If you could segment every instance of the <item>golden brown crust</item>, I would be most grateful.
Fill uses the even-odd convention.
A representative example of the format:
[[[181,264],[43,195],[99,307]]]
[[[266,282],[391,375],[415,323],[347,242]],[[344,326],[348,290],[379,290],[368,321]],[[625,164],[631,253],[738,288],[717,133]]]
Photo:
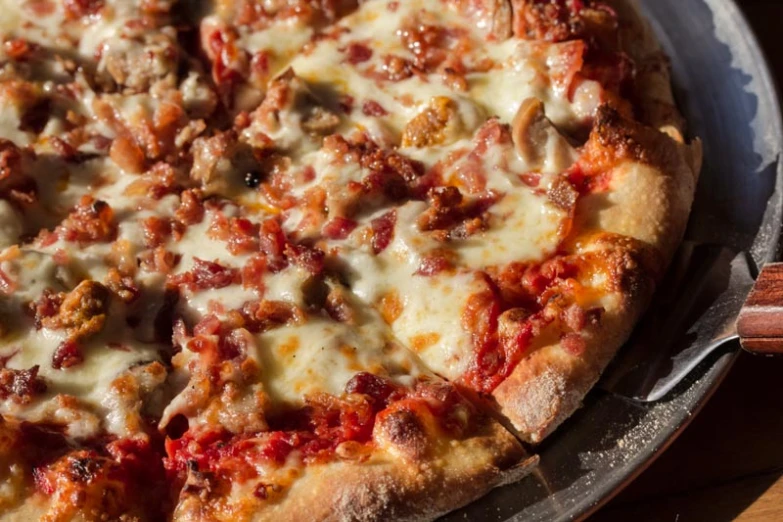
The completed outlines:
[[[430,442],[438,446],[426,457],[410,455],[406,457],[389,450],[376,449],[367,461],[342,460],[320,465],[313,465],[297,470],[297,475],[290,487],[274,502],[266,505],[249,491],[237,485],[232,494],[215,499],[208,495],[184,493],[173,519],[179,522],[244,522],[318,520],[364,521],[369,520],[429,520],[471,502],[491,489],[520,479],[536,464],[536,458],[527,456],[518,441],[497,423],[492,422],[472,438],[460,441],[439,440]]]
[[[579,333],[585,344],[580,353],[576,354],[566,348],[563,342],[557,340],[541,347],[535,347],[513,372],[493,393],[493,397],[502,413],[510,420],[516,432],[525,440],[532,443],[540,442],[555,429],[579,407],[584,397],[593,386],[617,350],[627,339],[647,305],[654,291],[656,276],[662,262],[656,251],[637,241],[610,234],[598,234],[581,242],[580,251],[594,253],[596,264],[602,264],[609,288],[600,299],[604,309],[599,321]]]
[[[672,93],[668,62],[648,24],[641,18],[634,0],[613,0],[611,4],[620,16],[621,47],[638,65],[636,103],[641,123],[628,120],[608,107],[600,110],[590,139],[584,148],[598,160],[610,164],[609,185],[605,190],[580,198],[573,228],[577,231],[569,246],[574,252],[605,251],[622,282],[606,294],[601,322],[580,333],[586,344],[583,355],[573,355],[559,341],[534,349],[493,393],[494,401],[522,438],[533,443],[539,442],[575,411],[621,345],[626,341],[653,294],[656,282],[660,280],[684,234],[701,166],[701,144],[697,141],[690,145],[684,144],[684,121],[677,111]],[[607,241],[607,232],[627,239]]]

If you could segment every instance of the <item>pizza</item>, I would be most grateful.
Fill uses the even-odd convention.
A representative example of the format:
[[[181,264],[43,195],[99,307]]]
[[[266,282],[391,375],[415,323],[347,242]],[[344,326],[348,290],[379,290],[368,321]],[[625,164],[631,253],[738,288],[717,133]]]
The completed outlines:
[[[700,168],[700,144],[684,139],[685,125],[674,104],[666,58],[631,0],[2,0],[0,36],[0,521],[99,521],[419,520],[436,518],[528,473],[536,466],[535,447],[575,411],[642,314],[684,233]]]

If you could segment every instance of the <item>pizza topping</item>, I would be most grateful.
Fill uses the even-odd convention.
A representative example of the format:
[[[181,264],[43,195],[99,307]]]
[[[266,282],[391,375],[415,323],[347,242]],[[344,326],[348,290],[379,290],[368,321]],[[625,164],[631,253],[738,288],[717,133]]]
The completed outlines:
[[[531,39],[557,42],[577,38],[604,38],[610,36],[617,27],[616,15],[610,7],[597,1],[585,0],[512,0],[512,8],[514,12],[514,32],[517,36]]]
[[[106,202],[94,199],[90,196],[83,196],[74,210],[57,229],[58,234],[66,241],[85,243],[113,241],[116,237],[117,227],[113,210]]]
[[[236,269],[226,267],[217,262],[204,260],[194,257],[193,259],[194,263],[193,270],[169,277],[168,284],[174,288],[181,286],[191,291],[223,288],[233,284],[237,284],[241,282],[241,277],[240,272]]]
[[[35,396],[46,392],[47,388],[46,381],[38,376],[39,366],[34,366],[28,370],[16,370],[4,368],[0,369],[0,400],[10,399],[19,404],[27,404],[31,402]]]

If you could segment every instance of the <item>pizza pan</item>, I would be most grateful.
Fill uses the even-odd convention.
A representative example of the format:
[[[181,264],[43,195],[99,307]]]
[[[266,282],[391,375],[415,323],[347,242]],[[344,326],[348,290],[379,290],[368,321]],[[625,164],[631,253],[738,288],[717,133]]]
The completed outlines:
[[[779,258],[783,202],[783,166],[779,162],[783,136],[779,104],[772,78],[754,35],[736,4],[728,0],[646,0],[642,5],[672,61],[679,106],[688,119],[692,134],[704,139],[705,163],[688,234],[690,239],[721,245],[750,254],[757,267]],[[537,450],[542,459],[537,471],[518,483],[498,489],[469,507],[447,516],[445,520],[516,521],[555,521],[578,520],[587,517],[637,476],[677,437],[716,389],[738,354],[739,344],[729,343],[697,367],[688,379],[657,403],[641,405],[595,389],[587,398],[583,407]]]

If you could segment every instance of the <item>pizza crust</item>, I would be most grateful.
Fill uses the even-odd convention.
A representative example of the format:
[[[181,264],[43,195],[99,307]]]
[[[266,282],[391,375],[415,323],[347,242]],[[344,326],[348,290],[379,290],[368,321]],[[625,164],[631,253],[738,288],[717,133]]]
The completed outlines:
[[[611,180],[608,190],[582,197],[577,205],[574,228],[579,234],[570,241],[570,249],[576,253],[598,249],[611,258],[621,285],[615,289],[611,306],[606,306],[600,324],[580,333],[586,342],[585,356],[572,355],[559,342],[535,349],[492,394],[498,408],[525,441],[539,443],[576,410],[619,348],[626,342],[653,295],[684,235],[701,167],[702,149],[698,139],[689,145],[684,143],[684,121],[675,106],[668,63],[649,26],[641,17],[633,0],[615,0],[610,3],[620,15],[622,48],[640,65],[637,93],[642,123],[628,121],[611,109],[600,109],[592,137],[620,152],[624,156],[608,175]],[[630,239],[614,241],[613,235]]]
[[[475,500],[493,488],[517,481],[530,472],[539,459],[527,455],[514,437],[496,422],[492,422],[480,434],[463,441],[435,440],[439,448],[426,458],[402,458],[392,450],[378,448],[367,461],[339,461],[304,467],[280,500],[274,504],[264,505],[245,489],[235,490],[233,498],[223,497],[217,502],[205,495],[184,493],[172,520],[179,522],[245,522],[317,520],[332,521],[400,520],[430,520]]]

